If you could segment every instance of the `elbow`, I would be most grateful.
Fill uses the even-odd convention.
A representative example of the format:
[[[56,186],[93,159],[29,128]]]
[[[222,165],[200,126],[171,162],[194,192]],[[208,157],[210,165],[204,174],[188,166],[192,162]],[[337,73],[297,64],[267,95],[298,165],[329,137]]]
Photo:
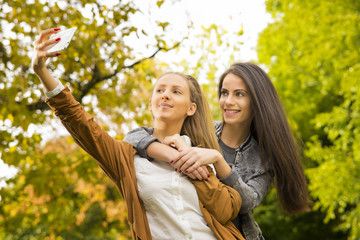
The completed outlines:
[[[234,195],[232,201],[230,201],[228,206],[226,206],[227,212],[224,208],[222,212],[218,219],[220,223],[224,225],[226,223],[231,220],[232,220],[237,217],[240,211],[242,205],[242,201],[240,195],[236,195],[235,197]]]
[[[246,196],[242,198],[242,202],[241,207],[239,211],[240,214],[249,213],[247,212],[253,211],[253,210],[260,202],[260,200],[258,200],[258,196],[257,194],[253,194],[255,195],[253,196],[246,197]]]
[[[231,205],[233,205],[233,209],[232,214],[230,218],[231,221],[232,219],[236,218],[239,213],[242,206],[242,199],[239,194],[238,194],[234,196],[233,204]]]

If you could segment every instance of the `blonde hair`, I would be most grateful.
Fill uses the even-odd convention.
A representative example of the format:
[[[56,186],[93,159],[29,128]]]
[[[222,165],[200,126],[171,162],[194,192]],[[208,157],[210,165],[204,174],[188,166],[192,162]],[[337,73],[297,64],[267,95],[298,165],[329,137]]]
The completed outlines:
[[[193,76],[177,72],[169,72],[163,75],[174,74],[180,76],[186,80],[188,84],[190,91],[190,98],[191,102],[195,103],[197,107],[196,112],[191,116],[186,117],[182,126],[181,130],[180,135],[187,135],[191,140],[193,146],[212,149],[215,149],[221,152],[214,130],[213,120],[211,112],[208,103],[198,82]]]

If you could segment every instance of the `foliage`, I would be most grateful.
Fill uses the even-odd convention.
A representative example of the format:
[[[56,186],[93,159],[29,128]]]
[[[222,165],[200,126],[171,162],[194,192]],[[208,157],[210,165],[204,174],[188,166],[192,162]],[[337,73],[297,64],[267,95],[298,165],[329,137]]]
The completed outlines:
[[[243,34],[243,28],[241,24],[233,31],[227,31],[224,27],[213,24],[206,26],[201,26],[201,31],[195,33],[191,33],[183,43],[181,48],[179,48],[175,51],[180,52],[183,57],[187,52],[189,56],[177,62],[171,62],[177,66],[179,70],[195,76],[201,84],[207,99],[215,120],[221,120],[221,112],[219,107],[217,83],[218,83],[221,73],[225,71],[231,64],[240,60],[239,53],[243,44],[242,38]]]
[[[165,52],[177,47],[180,42],[165,38],[168,23],[160,21],[155,24],[156,33],[152,33],[132,24],[131,17],[143,14],[131,1],[118,1],[111,3],[104,1],[64,1],[4,1],[0,0],[0,107],[0,156],[6,164],[16,167],[18,171],[14,178],[7,180],[7,186],[0,189],[1,198],[0,207],[0,239],[102,239],[129,238],[125,207],[113,184],[109,182],[100,169],[89,156],[77,148],[73,148],[74,144],[68,137],[48,141],[55,136],[64,134],[64,129],[60,127],[44,100],[39,80],[30,70],[32,43],[41,30],[53,27],[67,28],[74,27],[78,28],[70,45],[57,60],[49,61],[49,66],[56,77],[70,87],[75,97],[89,112],[97,115],[101,124],[116,138],[123,138],[123,132],[136,124],[149,125],[151,118],[146,106],[152,86],[152,80],[158,76],[164,66],[151,59],[161,51]],[[135,38],[146,39],[149,54],[136,54],[129,43]],[[161,7],[163,1],[158,1],[157,5]]]
[[[348,239],[358,239],[360,235],[360,209],[357,203],[360,201],[360,161],[359,157],[360,103],[359,99],[360,87],[360,47],[359,16],[360,2],[349,0],[342,1],[338,0],[332,1],[321,0],[317,1],[283,0],[268,0],[266,4],[268,10],[272,15],[275,21],[271,24],[261,33],[258,44],[258,51],[259,61],[266,65],[290,117],[293,121],[295,129],[299,132],[306,145],[304,152],[306,171],[309,181],[309,189],[312,196],[315,200],[314,210],[320,211],[325,214],[325,223],[340,222],[332,227],[332,231],[338,231],[348,234]]]

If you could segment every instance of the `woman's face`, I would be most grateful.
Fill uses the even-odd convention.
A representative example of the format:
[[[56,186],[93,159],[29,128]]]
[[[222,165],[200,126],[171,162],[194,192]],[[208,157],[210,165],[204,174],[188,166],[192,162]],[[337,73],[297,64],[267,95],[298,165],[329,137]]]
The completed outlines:
[[[155,120],[170,121],[177,123],[184,121],[186,117],[194,114],[196,110],[196,104],[191,102],[190,97],[190,90],[189,86],[187,82],[182,76],[175,74],[166,74],[157,81],[154,88],[152,96],[150,100],[150,110]]]
[[[253,115],[251,108],[251,102],[249,92],[246,84],[241,78],[236,75],[230,73],[225,76],[221,90],[220,95],[220,107],[222,112],[223,118],[226,124],[240,124],[245,127],[250,127]]]

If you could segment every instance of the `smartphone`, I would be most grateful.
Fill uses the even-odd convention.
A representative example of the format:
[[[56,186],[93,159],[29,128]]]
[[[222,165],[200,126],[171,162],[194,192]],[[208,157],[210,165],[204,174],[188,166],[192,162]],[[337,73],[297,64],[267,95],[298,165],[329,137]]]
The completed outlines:
[[[57,52],[66,49],[68,46],[77,28],[78,27],[74,27],[69,29],[61,31],[52,35],[51,35],[49,39],[53,39],[60,38],[62,39],[58,42],[54,44],[48,46],[45,50],[46,50],[49,52]]]

